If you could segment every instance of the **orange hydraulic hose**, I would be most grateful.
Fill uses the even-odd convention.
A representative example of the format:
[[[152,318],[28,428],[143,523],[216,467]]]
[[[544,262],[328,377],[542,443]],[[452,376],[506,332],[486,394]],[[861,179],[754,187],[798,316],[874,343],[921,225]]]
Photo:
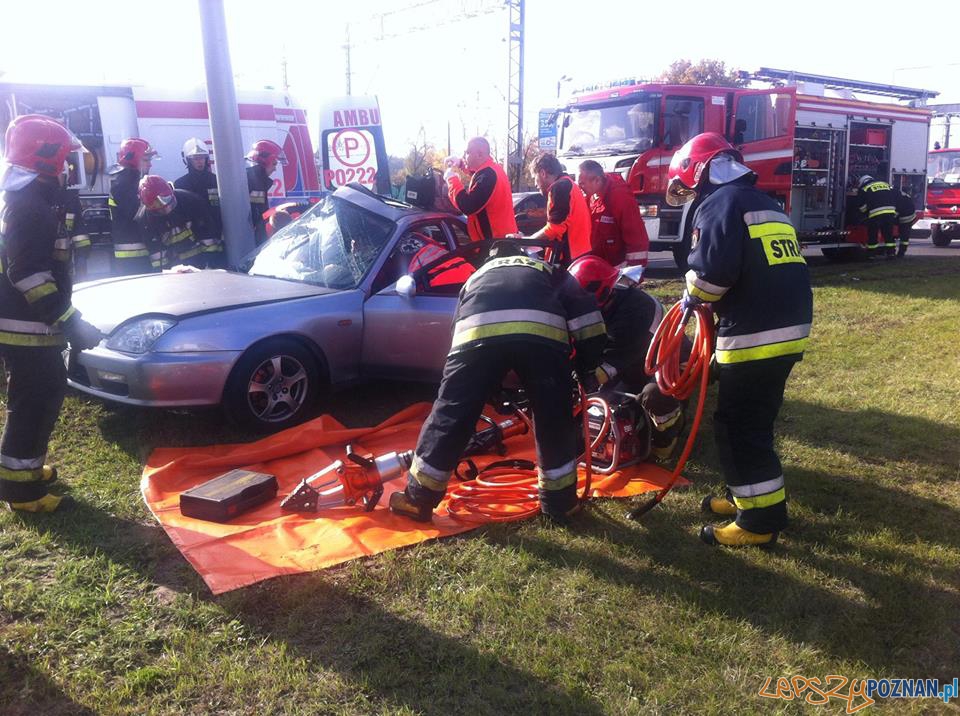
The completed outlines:
[[[700,425],[709,379],[709,366],[713,353],[713,314],[711,309],[703,304],[695,306],[688,313],[682,310],[681,303],[677,302],[667,313],[660,325],[649,347],[645,363],[646,374],[654,376],[662,393],[683,400],[690,398],[698,382],[700,387],[697,405],[693,421],[685,446],[666,486],[647,502],[628,513],[628,519],[637,519],[651,510],[669,493],[679,477],[692,450]],[[681,367],[682,349],[687,321],[691,315],[696,316],[695,334],[693,342],[693,349],[685,367]]]
[[[482,523],[511,521],[536,515],[540,511],[537,470],[512,467],[495,467],[484,471],[474,480],[457,484],[447,492],[447,512],[458,520],[475,523]],[[584,488],[580,500],[585,501],[589,498],[592,478],[591,452],[602,441],[609,430],[610,417],[608,409],[604,415],[604,422],[596,440],[590,444],[586,395],[580,386],[581,410],[583,430],[585,450],[585,475]]]

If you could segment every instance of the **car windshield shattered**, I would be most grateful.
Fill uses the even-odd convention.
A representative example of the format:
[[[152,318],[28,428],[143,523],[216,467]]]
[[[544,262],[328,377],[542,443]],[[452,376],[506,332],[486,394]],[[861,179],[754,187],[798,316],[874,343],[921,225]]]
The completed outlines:
[[[333,289],[351,289],[357,287],[382,251],[394,228],[393,222],[363,209],[340,197],[330,196],[326,200],[274,235],[257,253],[248,271],[250,275],[263,276],[296,281]]]

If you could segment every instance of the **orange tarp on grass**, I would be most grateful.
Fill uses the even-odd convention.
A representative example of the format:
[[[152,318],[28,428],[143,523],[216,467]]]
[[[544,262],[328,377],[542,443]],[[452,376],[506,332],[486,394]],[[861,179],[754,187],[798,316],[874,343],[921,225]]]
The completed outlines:
[[[377,427],[348,429],[328,415],[253,443],[195,448],[159,448],[150,455],[142,476],[141,489],[146,503],[174,543],[216,595],[272,577],[320,569],[365,556],[476,528],[449,517],[442,503],[430,525],[392,515],[387,508],[390,493],[404,488],[406,476],[385,483],[383,496],[375,510],[366,513],[361,506],[335,508],[317,513],[293,513],[280,510],[279,503],[303,478],[344,457],[344,446],[351,442],[357,452],[379,454],[413,448],[431,405],[423,403],[406,408]],[[279,485],[278,497],[223,524],[184,517],[179,510],[179,493],[237,467],[276,475]],[[627,497],[663,487],[671,473],[651,464],[640,464],[609,476],[594,476],[592,495],[600,497]],[[508,457],[534,459],[534,443],[531,434],[507,439]],[[472,458],[479,467],[500,458],[483,456]]]

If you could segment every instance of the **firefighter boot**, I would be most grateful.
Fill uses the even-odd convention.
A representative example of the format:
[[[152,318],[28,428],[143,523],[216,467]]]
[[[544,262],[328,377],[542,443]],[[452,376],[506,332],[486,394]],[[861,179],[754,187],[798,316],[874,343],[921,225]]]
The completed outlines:
[[[732,517],[736,515],[737,511],[735,504],[726,497],[717,497],[712,495],[708,495],[701,501],[701,508],[702,512],[710,512],[719,515]]]
[[[408,495],[407,490],[392,493],[389,502],[389,508],[392,513],[412,519],[419,522],[432,522],[433,507],[428,504],[418,503]]]
[[[542,514],[554,522],[561,525],[568,525],[571,518],[579,512],[582,506],[576,492],[577,488],[576,483],[557,490],[546,490],[542,488],[538,490]]]
[[[749,546],[769,546],[775,543],[778,536],[777,532],[762,534],[750,532],[738,526],[734,521],[723,527],[708,525],[701,528],[700,537],[704,542],[712,546],[721,545],[734,547]]]
[[[17,511],[36,513],[48,513],[56,511],[63,501],[64,497],[48,494],[38,499],[26,502],[8,502],[9,506],[12,510]]]

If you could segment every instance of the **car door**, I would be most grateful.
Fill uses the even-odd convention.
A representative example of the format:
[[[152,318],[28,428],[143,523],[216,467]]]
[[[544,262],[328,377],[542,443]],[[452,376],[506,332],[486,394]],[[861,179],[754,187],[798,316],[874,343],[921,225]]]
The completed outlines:
[[[461,247],[413,272],[416,290],[409,296],[399,294],[395,280],[370,297],[364,305],[364,321],[361,360],[363,375],[401,379],[430,380],[439,379],[450,346],[452,321],[462,283],[473,270],[473,264],[469,263],[478,253],[478,246],[474,244]],[[415,225],[410,231],[422,232],[422,228]],[[454,240],[447,227],[447,241]],[[397,246],[404,245],[402,237]]]

